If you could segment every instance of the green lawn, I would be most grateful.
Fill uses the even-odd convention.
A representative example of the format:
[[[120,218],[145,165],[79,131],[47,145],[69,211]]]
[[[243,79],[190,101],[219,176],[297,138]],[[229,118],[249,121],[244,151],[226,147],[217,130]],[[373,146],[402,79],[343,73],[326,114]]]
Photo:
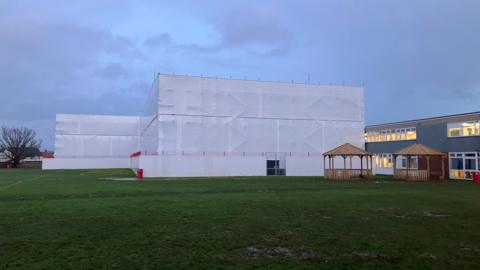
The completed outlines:
[[[386,177],[370,182],[333,182],[313,177],[248,177],[197,179],[183,179],[168,181],[119,181],[103,180],[109,176],[132,176],[128,170],[48,171],[14,169],[0,171],[0,269],[242,269],[247,268],[296,269],[480,269],[480,186],[469,182],[427,183],[411,183],[391,181]]]

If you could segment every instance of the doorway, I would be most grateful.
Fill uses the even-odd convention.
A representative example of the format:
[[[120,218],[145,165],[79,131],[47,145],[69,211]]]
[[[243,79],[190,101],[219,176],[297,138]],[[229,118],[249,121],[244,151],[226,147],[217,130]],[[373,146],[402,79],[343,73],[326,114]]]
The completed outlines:
[[[286,153],[282,152],[268,152],[266,156],[267,157],[266,164],[266,175],[268,176],[272,176],[276,175],[285,176],[286,174]]]

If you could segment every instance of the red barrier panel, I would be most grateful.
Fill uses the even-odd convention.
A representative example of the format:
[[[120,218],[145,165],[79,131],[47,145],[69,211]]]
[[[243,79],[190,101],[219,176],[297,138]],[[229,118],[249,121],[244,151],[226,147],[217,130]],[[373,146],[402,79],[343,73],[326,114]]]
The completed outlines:
[[[143,169],[137,169],[137,178],[139,179],[143,179]]]
[[[475,172],[477,173],[473,173],[473,182],[479,184],[480,184],[480,172]]]
[[[140,153],[142,152],[138,151],[133,153],[129,156],[132,157],[138,157],[142,154]]]

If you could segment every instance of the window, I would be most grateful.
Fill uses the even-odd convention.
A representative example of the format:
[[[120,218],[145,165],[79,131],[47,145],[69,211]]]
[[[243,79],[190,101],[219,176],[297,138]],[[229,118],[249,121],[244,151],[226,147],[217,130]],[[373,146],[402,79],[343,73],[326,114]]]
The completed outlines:
[[[381,168],[391,168],[393,167],[392,160],[392,154],[379,154],[375,156],[375,163],[376,167]]]
[[[366,132],[366,142],[381,142],[390,141],[411,140],[415,140],[417,137],[416,132],[416,128],[414,127],[411,127],[407,128],[389,129],[377,131],[370,131]]]
[[[454,137],[461,136],[461,134],[460,136],[461,132],[460,128],[450,128],[448,132],[449,132],[449,137]]]
[[[476,159],[465,159],[465,170],[476,170]]]
[[[462,153],[450,153],[450,169],[455,170],[476,170],[477,166],[477,153],[473,152],[469,153],[465,153],[461,152]]]
[[[454,170],[463,170],[463,158],[452,158],[450,164],[451,162],[451,169]]]
[[[450,161],[450,177],[457,179],[472,179],[474,172],[478,172],[480,168],[480,153],[474,152],[461,152],[457,153],[449,153]]]
[[[416,133],[416,128],[411,128],[406,130],[406,139],[409,140],[415,140],[417,138]]]
[[[418,158],[416,157],[411,157],[410,162],[410,168],[418,169]]]
[[[448,133],[448,137],[470,136],[480,136],[480,121],[476,120],[478,121],[461,122],[453,123],[448,123],[447,125]]]
[[[478,135],[476,131],[475,124],[474,122],[470,122],[470,123],[462,123],[463,129],[462,131],[464,136],[473,136]]]
[[[410,164],[409,169],[418,169],[418,158],[416,156],[412,156],[411,158],[410,156]],[[405,157],[400,158],[401,162],[400,168],[402,168],[406,169],[407,167],[407,158]]]

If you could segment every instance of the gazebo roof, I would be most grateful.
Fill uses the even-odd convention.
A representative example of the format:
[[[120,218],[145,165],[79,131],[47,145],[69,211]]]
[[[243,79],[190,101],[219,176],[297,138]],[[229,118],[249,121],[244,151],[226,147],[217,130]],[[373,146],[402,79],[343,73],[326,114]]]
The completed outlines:
[[[444,153],[437,151],[426,146],[421,144],[416,143],[416,144],[411,145],[393,154],[395,155],[410,156],[441,156],[445,155]]]
[[[346,143],[333,149],[323,154],[325,156],[371,156],[372,154],[364,150],[349,143]]]

